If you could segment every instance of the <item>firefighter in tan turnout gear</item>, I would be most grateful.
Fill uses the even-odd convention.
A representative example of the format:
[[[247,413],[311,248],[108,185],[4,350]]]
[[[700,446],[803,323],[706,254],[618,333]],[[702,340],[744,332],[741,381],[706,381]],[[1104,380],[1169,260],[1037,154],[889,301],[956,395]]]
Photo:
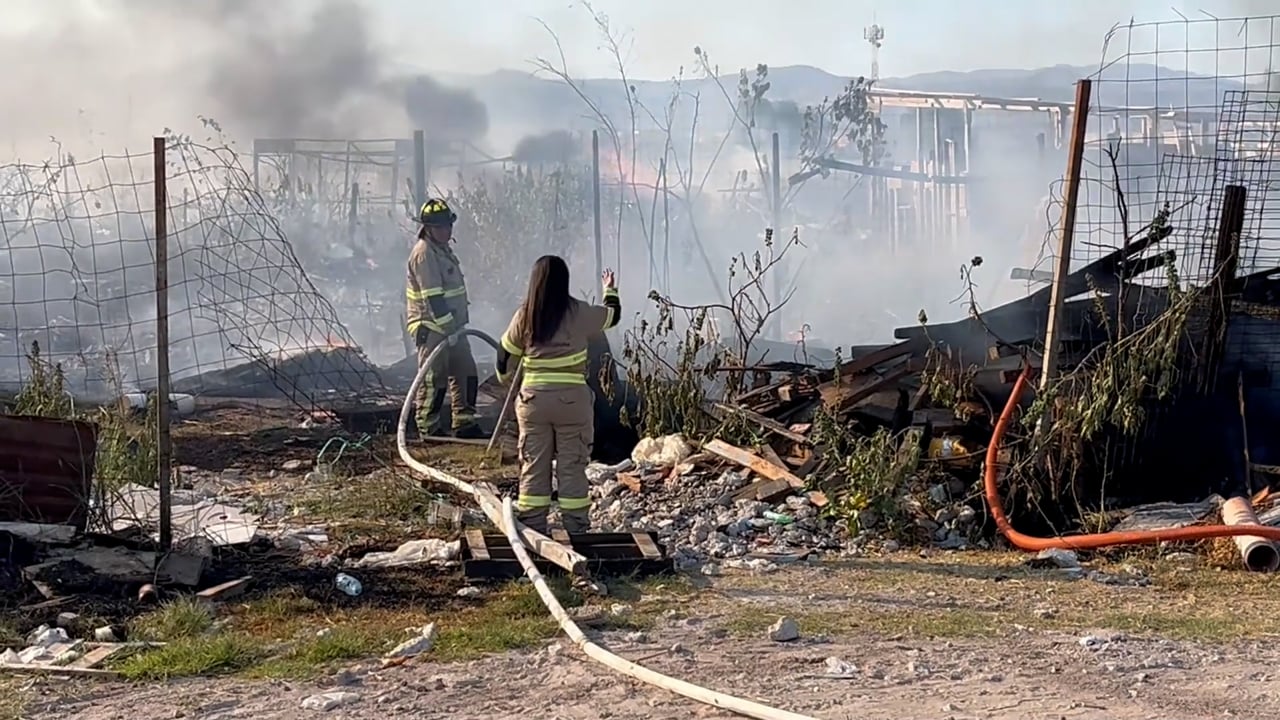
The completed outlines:
[[[571,298],[568,267],[562,258],[550,255],[539,258],[533,266],[526,297],[501,339],[497,367],[500,380],[505,382],[515,368],[515,363],[523,357],[523,378],[515,408],[519,429],[520,481],[517,507],[519,520],[529,527],[545,534],[553,489],[553,458],[558,480],[558,502],[565,531],[579,534],[588,531],[590,502],[586,472],[594,439],[593,394],[587,383],[589,338],[619,324],[621,308],[612,270],[603,273],[603,306],[597,306]]]
[[[407,262],[407,331],[415,341],[419,368],[440,343],[450,344],[439,355],[420,386],[416,396],[418,429],[421,435],[447,435],[440,418],[447,389],[451,402],[452,435],[462,438],[485,437],[477,422],[476,409],[479,384],[476,364],[466,339],[450,340],[451,334],[466,326],[469,320],[469,306],[465,282],[459,261],[450,246],[453,226],[457,217],[443,199],[428,199],[421,208],[419,220],[422,226]]]

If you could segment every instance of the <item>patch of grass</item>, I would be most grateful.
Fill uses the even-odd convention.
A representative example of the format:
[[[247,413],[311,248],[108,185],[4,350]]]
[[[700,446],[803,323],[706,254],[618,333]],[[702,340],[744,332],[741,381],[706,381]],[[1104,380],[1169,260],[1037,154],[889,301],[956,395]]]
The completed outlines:
[[[433,650],[425,657],[442,662],[473,659],[490,654],[536,646],[554,637],[560,630],[529,583],[513,583],[493,591],[484,603],[442,612],[360,606],[342,609],[326,608],[295,592],[278,592],[234,607],[223,632],[198,634],[197,615],[177,603],[160,609],[139,623],[156,636],[177,637],[166,645],[125,658],[112,666],[129,679],[165,679],[184,676],[233,673],[280,679],[309,679],[346,661],[379,656],[410,637],[409,631],[435,621],[439,634]],[[579,606],[583,599],[563,581],[552,581],[553,588],[566,608]],[[649,627],[653,615],[638,614],[614,620],[618,627]]]
[[[404,473],[393,470],[381,470],[365,476],[351,477],[336,475],[327,481],[305,487],[291,500],[298,513],[326,524],[332,539],[340,544],[345,540],[399,541],[410,535],[420,535],[430,532],[446,534],[452,530],[446,519],[437,516],[437,505],[442,496],[423,487],[420,482]]]
[[[559,632],[559,627],[542,603],[532,585],[522,583],[511,585],[499,591],[483,605],[462,610],[453,617],[440,622],[440,634],[431,657],[442,662],[474,659],[485,655],[530,647],[549,640]],[[550,581],[558,598],[566,608],[581,606],[582,597],[561,582]]]
[[[157,642],[168,642],[200,636],[208,632],[213,625],[214,618],[209,606],[190,597],[183,597],[164,604],[158,609],[136,618],[131,625],[130,636],[142,640]]]
[[[294,590],[282,590],[256,599],[239,607],[230,618],[232,627],[255,636],[277,639],[284,639],[295,636],[309,620],[313,621],[320,608],[320,604]]]
[[[394,643],[404,638],[406,634],[403,628],[385,628],[362,625],[346,625],[333,628],[323,633],[318,633],[292,646],[284,654],[272,658],[249,670],[247,674],[252,677],[307,679],[318,675],[340,661],[376,656],[394,647]]]
[[[414,455],[428,465],[438,466],[467,478],[480,479],[489,479],[506,474],[518,467],[514,457],[496,447],[493,452],[488,452],[485,446],[447,443],[434,443],[412,451]]]
[[[269,651],[263,640],[239,633],[224,633],[211,635],[184,638],[125,658],[113,667],[125,678],[133,680],[165,680],[178,677],[227,674],[248,669],[264,659]]]

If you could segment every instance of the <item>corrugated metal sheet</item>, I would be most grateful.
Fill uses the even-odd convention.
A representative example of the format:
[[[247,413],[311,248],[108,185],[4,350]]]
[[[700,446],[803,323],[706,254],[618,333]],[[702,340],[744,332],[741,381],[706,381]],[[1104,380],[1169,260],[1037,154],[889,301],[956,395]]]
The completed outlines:
[[[0,521],[69,524],[83,530],[87,521],[92,476],[95,462],[97,427],[92,423],[23,416],[0,415]]]

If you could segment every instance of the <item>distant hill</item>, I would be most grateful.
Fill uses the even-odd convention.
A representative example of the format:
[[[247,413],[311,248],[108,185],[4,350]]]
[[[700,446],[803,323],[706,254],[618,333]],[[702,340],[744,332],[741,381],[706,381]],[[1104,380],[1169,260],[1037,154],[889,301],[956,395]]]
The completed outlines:
[[[494,126],[518,127],[534,133],[541,129],[595,126],[586,116],[591,113],[573,90],[555,77],[511,70],[503,70],[480,76],[455,75],[443,78],[448,83],[471,88],[490,110]],[[1111,65],[1095,83],[1094,105],[1216,108],[1225,92],[1244,89],[1239,80],[1218,78],[1147,64]],[[909,90],[968,93],[1010,98],[1031,98],[1067,102],[1072,101],[1076,79],[1098,76],[1098,67],[1060,65],[1036,69],[986,69],[962,72],[944,71],[881,79],[880,87]],[[770,67],[771,99],[811,104],[838,92],[850,79],[810,66]],[[626,97],[621,81],[615,78],[591,78],[578,80],[579,89],[620,125],[627,116]],[[708,78],[685,79],[683,90],[701,94],[702,122],[721,123],[729,121],[728,106],[716,84]],[[633,81],[638,99],[658,113],[672,95],[672,81]],[[719,80],[732,98],[736,95],[737,73],[723,75]]]

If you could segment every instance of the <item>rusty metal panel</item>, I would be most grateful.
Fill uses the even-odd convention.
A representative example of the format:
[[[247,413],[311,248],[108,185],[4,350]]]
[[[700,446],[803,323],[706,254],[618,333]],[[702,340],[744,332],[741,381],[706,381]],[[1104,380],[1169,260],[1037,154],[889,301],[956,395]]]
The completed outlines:
[[[97,427],[92,423],[25,416],[0,415],[0,521],[69,524],[83,531],[87,521],[91,484],[96,452]]]

